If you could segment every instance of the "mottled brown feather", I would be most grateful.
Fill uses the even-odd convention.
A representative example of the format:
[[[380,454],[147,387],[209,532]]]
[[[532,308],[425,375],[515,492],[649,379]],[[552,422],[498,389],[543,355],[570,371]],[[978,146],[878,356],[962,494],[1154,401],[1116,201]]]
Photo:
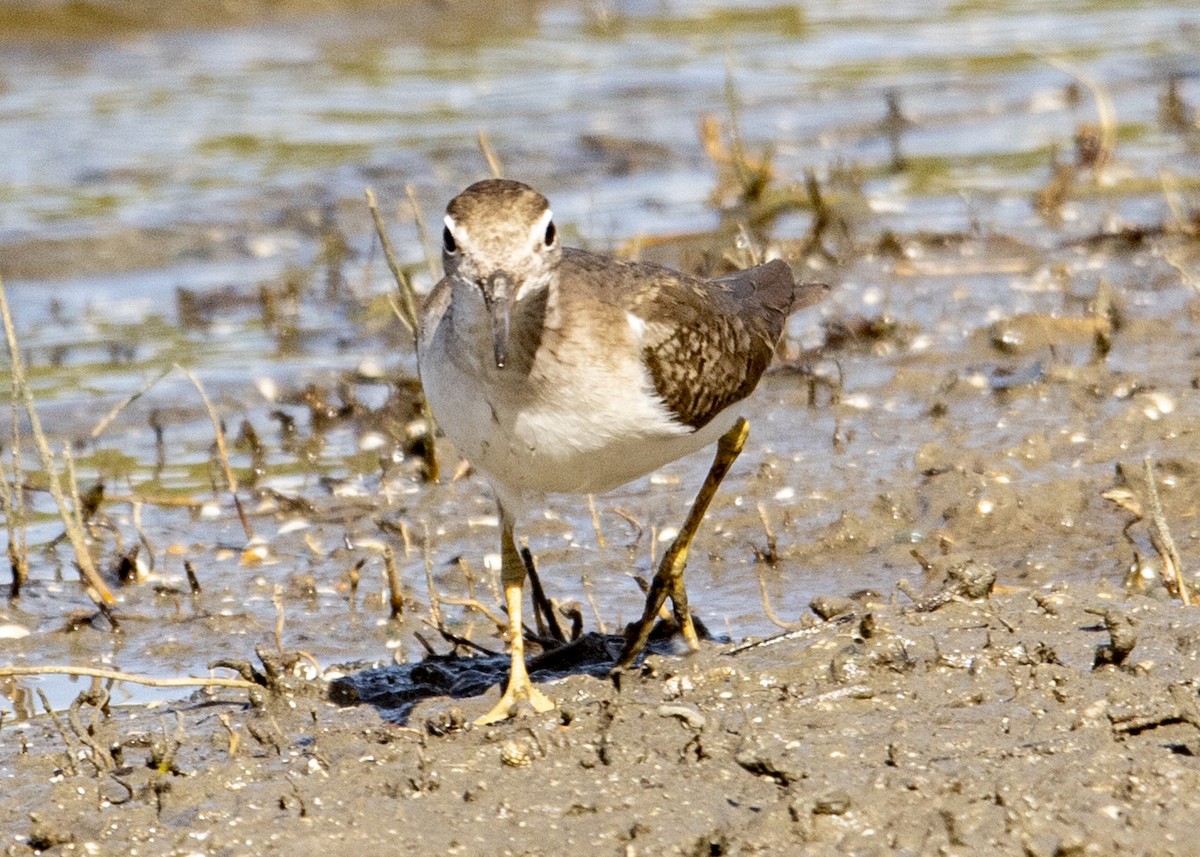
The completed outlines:
[[[749,395],[768,366],[796,296],[796,287],[789,267],[779,260],[711,281],[692,278],[659,266],[622,262],[576,249],[564,249],[560,275],[589,282],[595,297],[618,306],[646,322],[642,355],[656,391],[679,422],[698,430],[726,408]]]

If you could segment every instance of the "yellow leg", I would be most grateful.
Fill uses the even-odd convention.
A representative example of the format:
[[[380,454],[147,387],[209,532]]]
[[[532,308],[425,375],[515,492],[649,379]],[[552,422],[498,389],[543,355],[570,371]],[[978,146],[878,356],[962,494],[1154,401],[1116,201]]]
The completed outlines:
[[[525,566],[516,548],[513,536],[513,523],[501,509],[502,582],[509,619],[509,635],[511,654],[511,666],[506,689],[497,704],[487,713],[474,721],[478,725],[486,725],[506,720],[514,714],[518,703],[525,700],[537,713],[554,709],[554,704],[531,683],[525,663],[524,656],[522,616],[523,586],[526,574]]]
[[[721,438],[711,467],[682,528],[661,561],[650,588],[641,620],[627,629],[625,647],[614,667],[614,672],[627,668],[636,658],[646,644],[657,616],[667,597],[671,599],[675,619],[689,647],[693,650],[699,649],[699,641],[689,609],[683,576],[690,545],[711,502],[723,479],[741,451],[749,432],[748,422],[740,417],[733,427]]]

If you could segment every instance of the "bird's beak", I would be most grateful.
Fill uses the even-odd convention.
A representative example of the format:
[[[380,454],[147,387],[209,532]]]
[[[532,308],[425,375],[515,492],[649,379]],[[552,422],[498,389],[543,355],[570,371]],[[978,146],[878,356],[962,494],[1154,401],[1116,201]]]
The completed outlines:
[[[497,369],[503,369],[508,359],[511,317],[516,294],[512,278],[502,271],[491,274],[483,284],[482,291],[485,303],[491,317],[493,338],[494,356]]]

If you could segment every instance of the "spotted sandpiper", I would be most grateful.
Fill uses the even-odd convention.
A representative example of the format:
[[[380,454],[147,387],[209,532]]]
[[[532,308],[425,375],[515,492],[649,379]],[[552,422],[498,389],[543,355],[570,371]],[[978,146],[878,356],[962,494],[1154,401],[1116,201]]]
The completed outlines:
[[[699,647],[682,579],[688,548],[711,499],[747,437],[748,426],[733,407],[751,393],[770,362],[789,312],[816,297],[823,287],[797,287],[787,264],[778,260],[707,282],[655,265],[633,263],[561,245],[548,200],[526,184],[494,178],[471,185],[448,204],[443,235],[444,276],[425,302],[419,346],[419,367],[425,394],[439,426],[467,459],[490,480],[498,504],[501,532],[501,571],[509,622],[511,668],[506,689],[496,706],[476,722],[491,723],[508,718],[522,700],[541,713],[554,704],[530,682],[523,656],[522,595],[526,570],[513,539],[515,522],[549,493],[596,493],[612,489],[719,440],[714,463],[687,519],[656,572],[640,622],[631,625],[616,669],[627,667],[638,655],[667,596],[689,647]]]

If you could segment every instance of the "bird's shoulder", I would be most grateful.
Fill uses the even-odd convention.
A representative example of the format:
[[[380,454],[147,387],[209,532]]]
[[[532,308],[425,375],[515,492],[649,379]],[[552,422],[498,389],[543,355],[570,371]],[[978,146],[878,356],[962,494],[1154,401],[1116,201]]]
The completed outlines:
[[[452,289],[449,278],[443,277],[423,299],[419,314],[419,342],[426,342],[439,325],[451,306]]]
[[[567,250],[562,259],[572,281],[587,287],[570,291],[580,300],[602,303],[629,316],[643,362],[659,396],[680,422],[698,430],[724,409],[750,393],[769,364],[792,302],[794,281],[787,265],[781,262],[742,271],[714,280],[703,280],[661,266],[617,260],[584,251]]]

